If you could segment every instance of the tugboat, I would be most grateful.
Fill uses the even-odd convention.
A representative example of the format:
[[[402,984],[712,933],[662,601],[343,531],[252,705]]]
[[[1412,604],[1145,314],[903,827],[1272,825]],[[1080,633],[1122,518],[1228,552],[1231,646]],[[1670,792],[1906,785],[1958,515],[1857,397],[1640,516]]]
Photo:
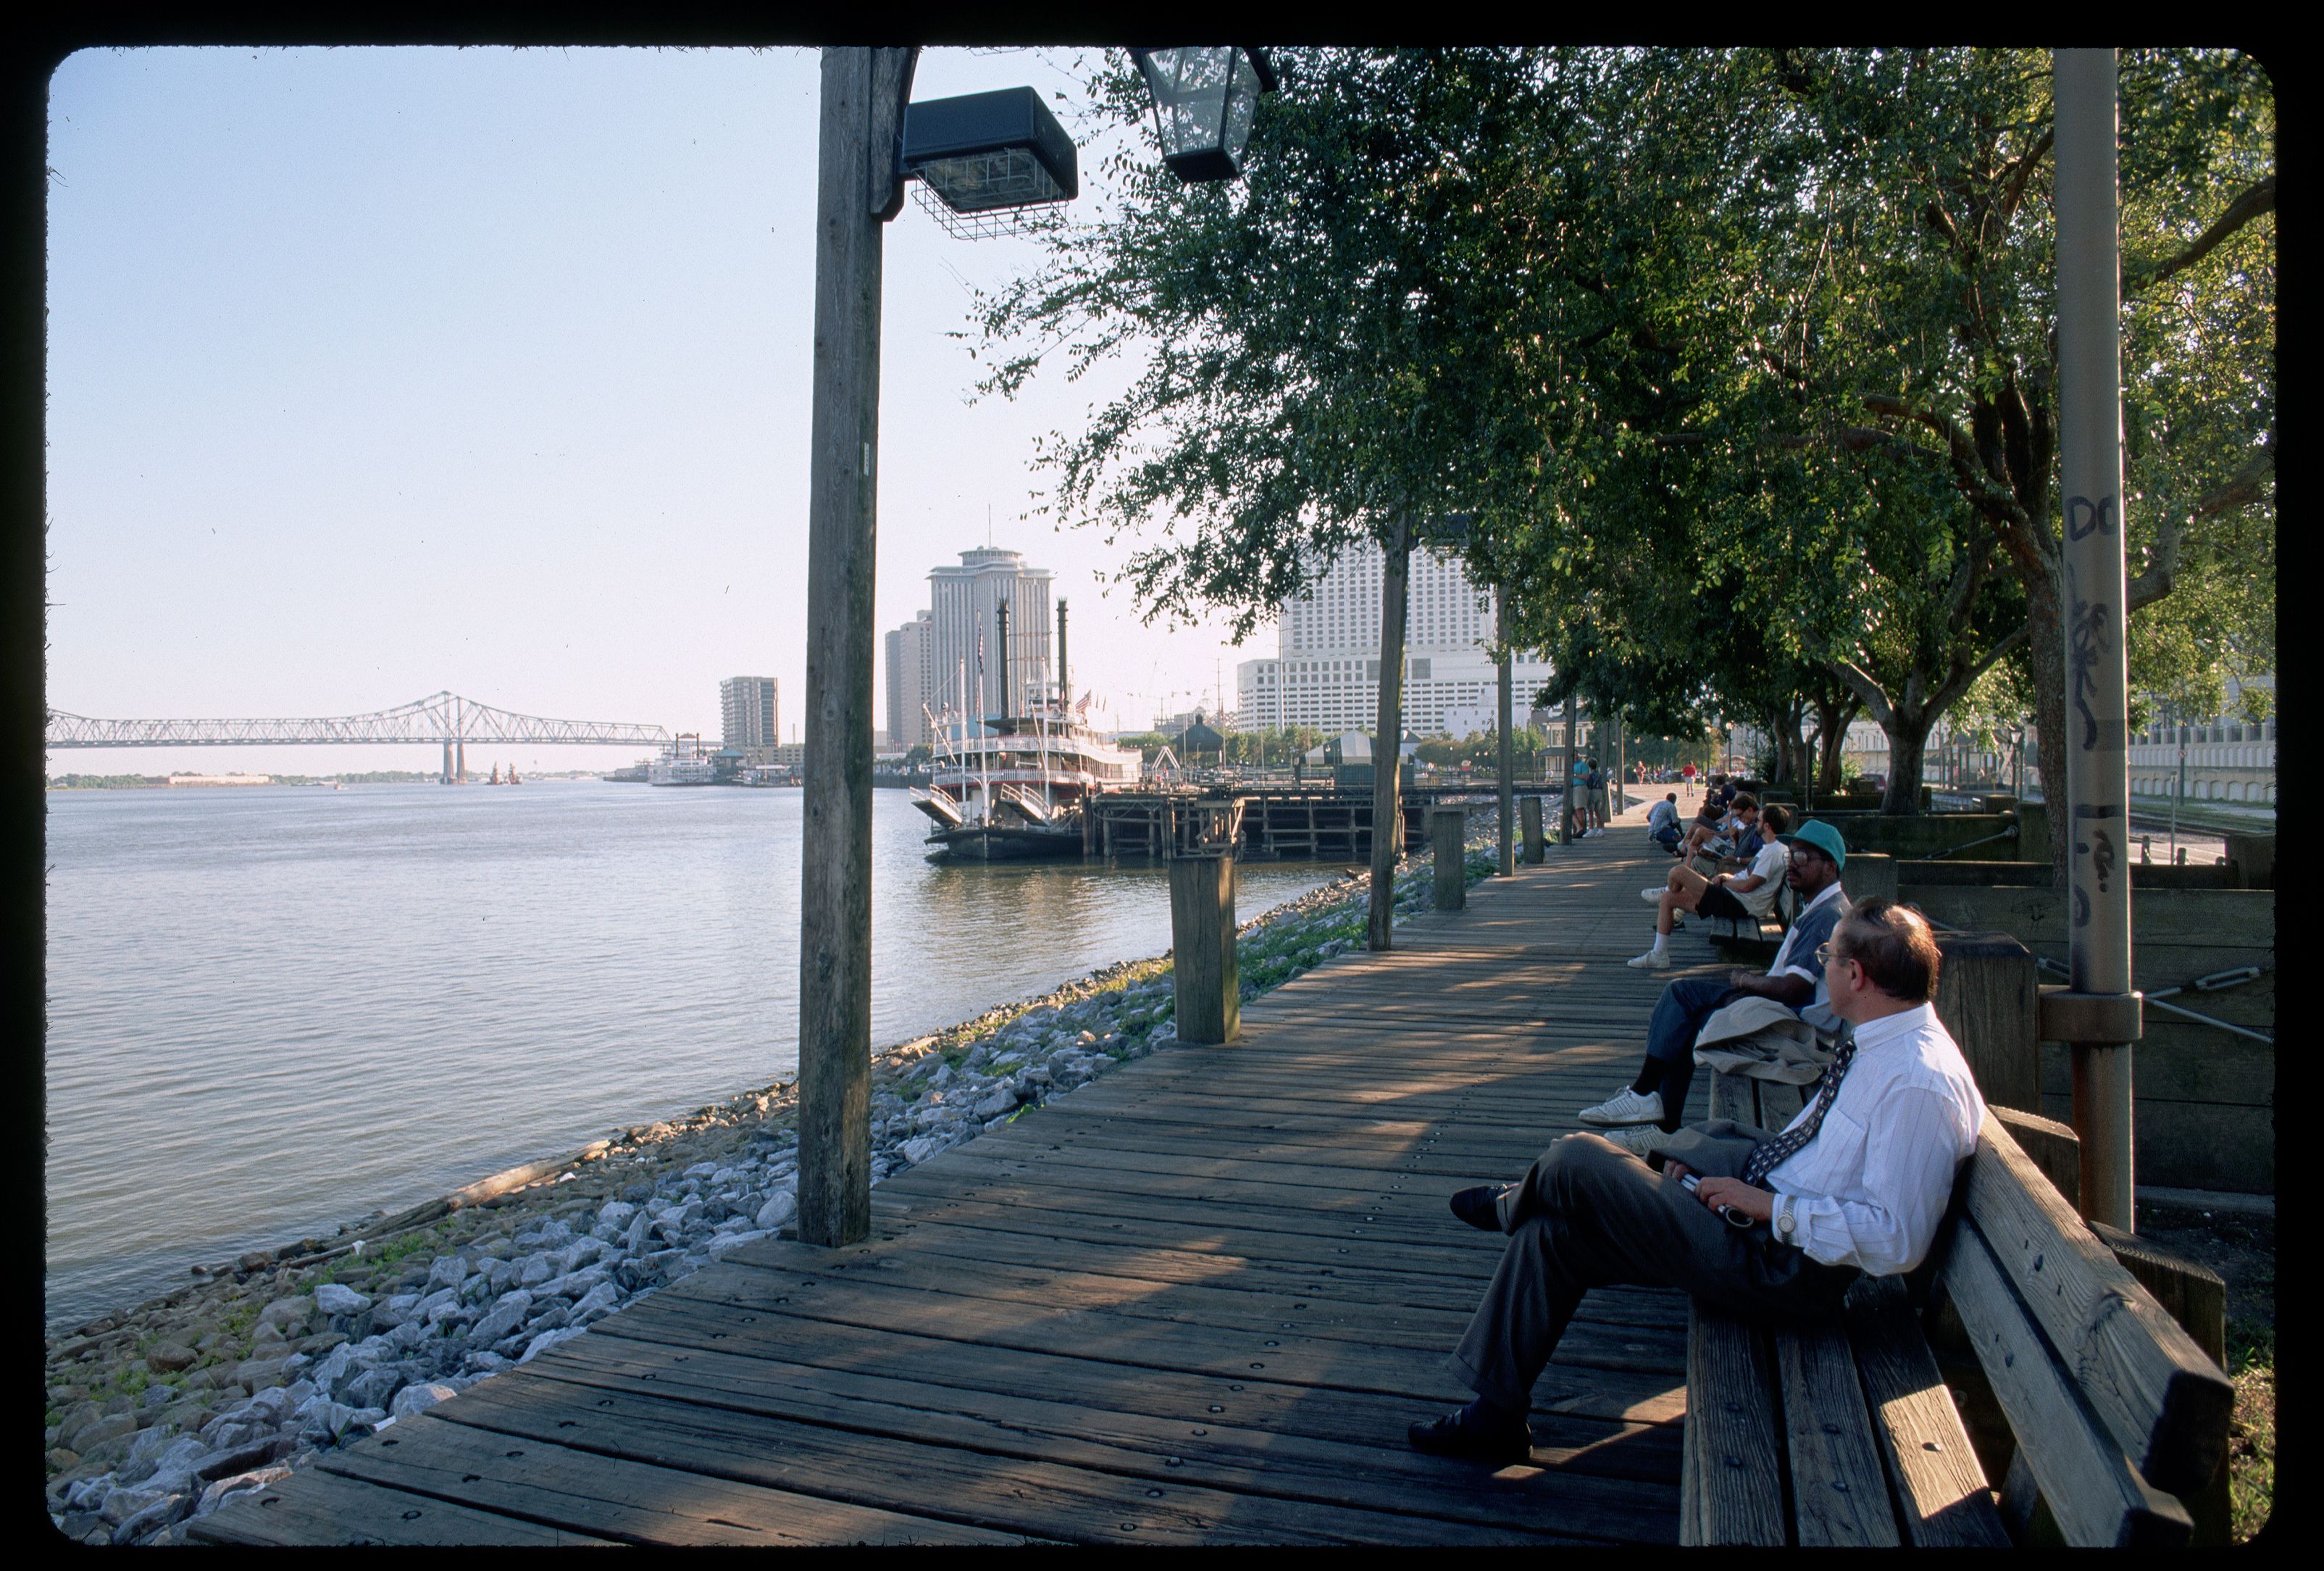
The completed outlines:
[[[911,799],[935,824],[926,842],[932,859],[989,861],[1079,857],[1084,846],[1084,819],[1092,797],[1136,784],[1141,773],[1141,753],[1108,743],[1082,722],[1088,700],[1074,705],[1063,674],[1066,607],[1057,605],[1060,679],[1055,694],[1034,705],[1029,714],[968,716],[965,669],[960,672],[961,708],[941,719],[928,716],[937,749],[930,786]],[[1001,688],[1007,693],[1006,605],[998,610],[1003,654]]]

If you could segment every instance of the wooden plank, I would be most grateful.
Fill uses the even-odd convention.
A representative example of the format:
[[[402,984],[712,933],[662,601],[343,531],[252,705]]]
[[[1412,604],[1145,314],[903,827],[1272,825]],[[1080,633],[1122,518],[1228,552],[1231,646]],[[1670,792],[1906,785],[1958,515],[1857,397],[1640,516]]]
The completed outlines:
[[[666,1369],[697,1371],[749,1368],[767,1382],[803,1382],[831,1396],[909,1389],[910,1406],[987,1415],[991,1399],[1040,1392],[1102,1416],[1093,1420],[1178,1455],[1185,1445],[1213,1442],[1225,1454],[1263,1456],[1287,1437],[1395,1452],[1401,1467],[1407,1424],[1420,1411],[1413,1399],[1267,1380],[1226,1381],[1112,1360],[1047,1354],[830,1322],[788,1321],[779,1336],[747,1345],[730,1342],[706,1351],[702,1341],[664,1326],[643,1326],[559,1345],[558,1363],[542,1365],[543,1375],[582,1380],[590,1370],[657,1374],[657,1384],[672,1381]],[[1536,1407],[1535,1465],[1669,1486],[1675,1476],[1679,1426],[1590,1417]]]
[[[2080,1176],[2079,1137],[2070,1126],[2032,1112],[1988,1104],[1989,1112],[2070,1206],[2078,1202]]]
[[[2186,1543],[2192,1526],[2181,1505],[2140,1476],[2084,1399],[2076,1381],[2059,1363],[1979,1228],[1965,1222],[1958,1226],[1944,1271],[1944,1286],[2031,1469],[2068,1542],[2080,1547],[2174,1547]]]
[[[1880,1459],[1845,1330],[1836,1325],[1776,1328],[1775,1335],[1796,1541],[1801,1547],[1845,1546],[1895,1547],[1900,1540]]]
[[[2095,1236],[1997,1120],[1987,1120],[1970,1167],[1968,1211],[2097,1413],[2144,1477],[2168,1492],[2192,1492],[2211,1477],[2224,1452],[2234,1397],[2233,1384]]]
[[[1963,1424],[1905,1296],[1903,1278],[1865,1278],[1852,1289],[1845,1307],[1849,1339],[1890,1483],[1890,1499],[1906,1542],[1916,1548],[2006,1548],[2010,1542]]]
[[[1767,1348],[1761,1329],[1694,1299],[1690,1301],[1687,1381],[1690,1400],[1686,1420],[1687,1473],[1681,1506],[1683,1542],[1707,1546],[1784,1546],[1788,1540],[1784,1509],[1783,1459]]]
[[[1022,1544],[1024,1537],[921,1516],[841,1502],[571,1449],[543,1439],[512,1446],[504,1437],[428,1412],[398,1424],[392,1432],[320,1456],[317,1465],[331,1473],[404,1492],[458,1502],[551,1527],[641,1544],[693,1545]]]
[[[1306,1502],[1631,1540],[1669,1508],[1669,1483],[1564,1469],[1557,1453],[1537,1453],[1532,1466],[1496,1474],[1454,1468],[1409,1448],[1399,1423],[1356,1440],[1259,1432],[1213,1422],[1195,1436],[1186,1423],[1090,1403],[1079,1387],[1056,1384],[1060,1361],[1048,1361],[1037,1392],[965,1391],[877,1372],[830,1369],[749,1356],[630,1346],[627,1358],[612,1342],[542,1372],[586,1389],[678,1400],[1020,1459],[1047,1461],[1175,1484],[1189,1484]]]
[[[1313,1504],[1112,1474],[1042,1460],[1009,1457],[892,1435],[867,1435],[668,1397],[598,1391],[577,1407],[566,1382],[546,1380],[471,1388],[456,1409],[447,1403],[447,1419],[502,1434],[890,1510],[944,1514],[1015,1532],[1084,1543],[1191,1545],[1231,1540],[1285,1544],[1576,1541],[1563,1535]]]
[[[608,1544],[613,1540],[551,1527],[309,1468],[272,1485],[235,1499],[187,1525],[188,1537],[196,1542],[313,1548],[382,1544],[564,1548]]]

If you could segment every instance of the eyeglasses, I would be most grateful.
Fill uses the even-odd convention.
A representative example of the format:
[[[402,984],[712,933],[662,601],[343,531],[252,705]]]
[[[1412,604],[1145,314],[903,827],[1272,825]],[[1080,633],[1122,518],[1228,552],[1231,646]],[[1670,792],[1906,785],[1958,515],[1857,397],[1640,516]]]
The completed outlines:
[[[1835,957],[1845,960],[1849,956],[1835,956],[1832,943],[1828,941],[1818,946],[1814,953],[1814,960],[1819,967],[1825,966]]]

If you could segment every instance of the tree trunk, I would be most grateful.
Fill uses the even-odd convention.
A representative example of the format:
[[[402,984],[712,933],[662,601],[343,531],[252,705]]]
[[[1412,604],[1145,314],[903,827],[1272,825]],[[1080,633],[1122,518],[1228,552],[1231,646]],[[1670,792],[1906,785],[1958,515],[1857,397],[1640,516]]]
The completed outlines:
[[[1399,518],[1394,525],[1384,564],[1378,720],[1373,752],[1375,780],[1367,943],[1371,951],[1389,949],[1394,902],[1394,871],[1402,849],[1400,790],[1401,682],[1406,638],[1408,568],[1413,531],[1408,519]]]
[[[1861,708],[1861,700],[1850,698],[1839,702],[1818,701],[1815,705],[1817,722],[1816,737],[1820,752],[1815,772],[1815,789],[1821,793],[1838,792],[1841,783],[1841,769],[1847,730]]]
[[[1889,775],[1880,810],[1886,816],[1905,816],[1918,812],[1927,734],[1935,717],[1921,707],[1909,711],[1898,706],[1891,724],[1884,727],[1889,741]]]
[[[2018,577],[2027,588],[2028,651],[2034,680],[2039,766],[2044,803],[2048,805],[2049,842],[2045,854],[2061,890],[2067,880],[2067,837],[2070,830],[2070,814],[2065,810],[2069,726],[2066,688],[2066,634],[2060,611],[2060,586],[2053,571],[2037,574],[2021,570]],[[2032,856],[2042,853],[2020,843],[2019,855]]]

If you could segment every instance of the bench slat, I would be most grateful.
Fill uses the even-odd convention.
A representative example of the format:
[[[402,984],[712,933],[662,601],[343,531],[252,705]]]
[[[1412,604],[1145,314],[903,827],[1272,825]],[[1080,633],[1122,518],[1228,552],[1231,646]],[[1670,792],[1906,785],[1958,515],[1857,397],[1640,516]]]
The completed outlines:
[[[2016,1287],[2051,1342],[2071,1368],[2095,1412],[2144,1476],[2157,1488],[2174,1494],[2197,1491],[2213,1476],[2226,1446],[2234,1399],[2232,1383],[2099,1241],[1996,1119],[1987,1119],[1969,1174],[1968,1209],[2005,1273]]]
[[[1778,1328],[1775,1336],[1793,1486],[1794,1513],[1800,1547],[1842,1546],[1896,1547],[1900,1542],[1895,1514],[1846,1331],[1840,1326]]]
[[[1898,1277],[1863,1279],[1851,1291],[1846,1306],[1848,1333],[1891,1485],[1893,1502],[1907,1540],[1915,1548],[2007,1548],[2010,1541],[1967,1433]]]
[[[2192,1525],[2180,1503],[2147,1484],[2123,1455],[2053,1356],[2040,1329],[1979,1228],[1970,1221],[1958,1225],[1943,1272],[1944,1286],[2032,1470],[2068,1542],[2080,1547],[2167,1547],[2185,1544]]]
[[[1682,1543],[1703,1545],[1786,1545],[1780,1444],[1772,1411],[1772,1380],[1765,1338],[1749,1324],[1691,1299],[1682,1491]]]

